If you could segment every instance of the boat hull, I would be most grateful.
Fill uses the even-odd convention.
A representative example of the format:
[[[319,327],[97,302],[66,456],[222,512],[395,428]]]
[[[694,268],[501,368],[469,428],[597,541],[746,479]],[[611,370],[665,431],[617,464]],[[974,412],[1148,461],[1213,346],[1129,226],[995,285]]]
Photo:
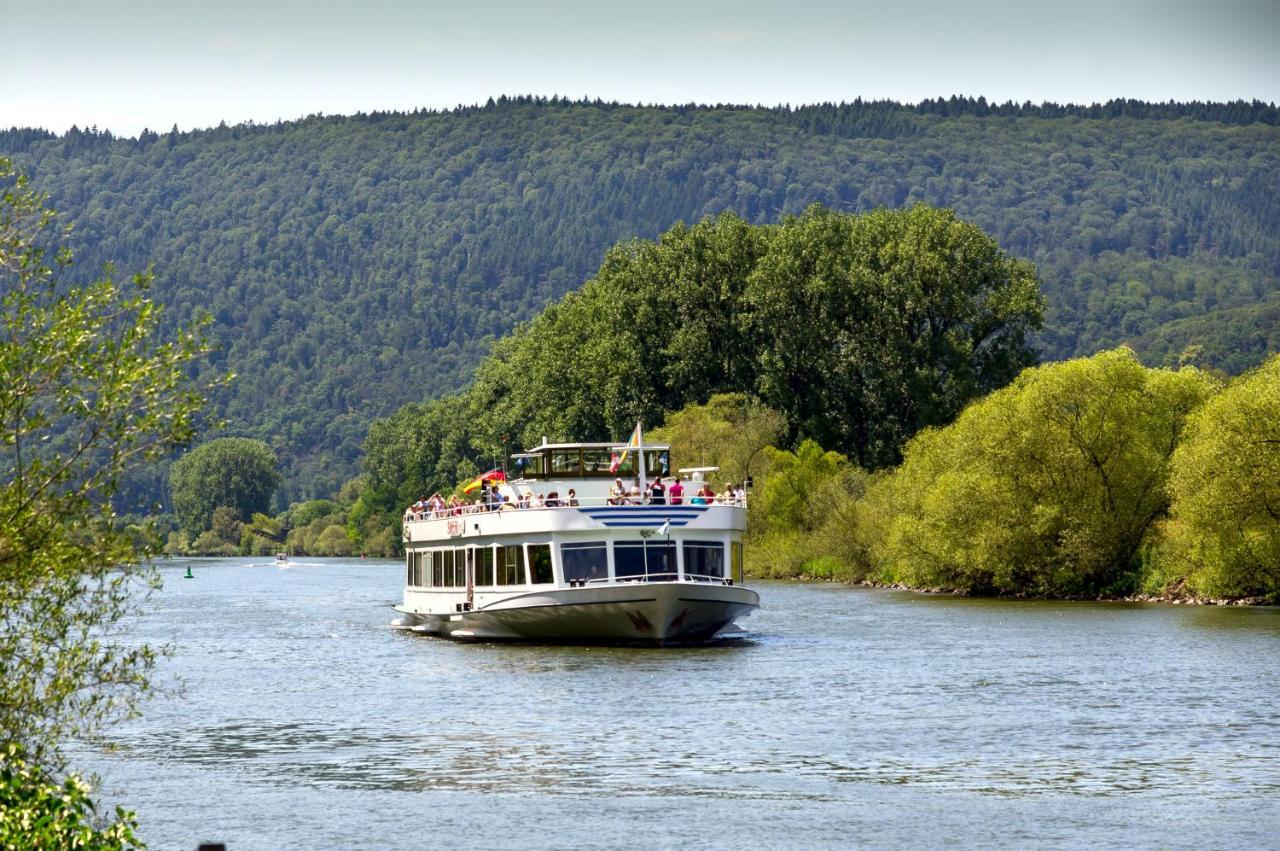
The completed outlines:
[[[682,644],[708,641],[759,606],[758,593],[744,587],[692,582],[630,582],[605,585],[535,591],[500,600],[470,612],[446,614],[407,614],[417,631],[463,640],[509,640],[588,643]]]

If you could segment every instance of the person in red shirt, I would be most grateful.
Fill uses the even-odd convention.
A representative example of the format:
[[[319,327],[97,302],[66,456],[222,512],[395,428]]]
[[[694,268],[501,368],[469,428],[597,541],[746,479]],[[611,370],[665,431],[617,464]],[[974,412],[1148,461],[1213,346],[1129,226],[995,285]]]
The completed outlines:
[[[676,478],[667,490],[667,497],[671,505],[682,505],[684,489],[678,477]]]

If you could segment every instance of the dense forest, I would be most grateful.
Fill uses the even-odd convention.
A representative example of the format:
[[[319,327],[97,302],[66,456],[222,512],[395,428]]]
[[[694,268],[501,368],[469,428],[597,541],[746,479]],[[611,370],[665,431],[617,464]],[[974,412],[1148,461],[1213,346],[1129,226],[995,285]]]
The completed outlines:
[[[284,464],[278,503],[333,494],[356,470],[368,424],[406,404],[462,388],[495,340],[594,274],[607,247],[634,237],[654,238],[678,221],[694,223],[727,211],[754,225],[801,214],[815,202],[844,213],[926,204],[953,209],[991,234],[1005,251],[1036,264],[1046,302],[1043,329],[1031,339],[1043,359],[1062,359],[1129,342],[1151,363],[1195,362],[1239,372],[1257,364],[1271,347],[1280,275],[1280,111],[1268,104],[1154,104],[1121,100],[1093,107],[992,103],[955,97],[910,106],[884,102],[774,108],[719,106],[647,107],[534,98],[505,98],[480,106],[442,112],[380,113],[116,138],[93,130],[0,132],[0,147],[72,226],[78,274],[89,280],[110,260],[124,272],[154,266],[154,296],[175,324],[207,310],[218,351],[205,369],[239,375],[215,400],[231,434],[266,440]],[[159,474],[135,482],[135,497],[163,498]]]

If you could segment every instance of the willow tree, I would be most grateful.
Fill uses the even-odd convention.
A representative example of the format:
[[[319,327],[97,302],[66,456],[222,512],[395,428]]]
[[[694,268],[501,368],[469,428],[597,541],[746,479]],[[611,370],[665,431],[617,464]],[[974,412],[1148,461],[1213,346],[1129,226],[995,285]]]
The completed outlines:
[[[950,426],[925,431],[908,445],[902,466],[870,489],[859,510],[858,532],[885,577],[919,586],[938,586],[984,593],[1082,596],[1125,593],[1137,587],[1142,554],[1152,542],[1152,527],[1167,514],[1170,461],[1191,412],[1213,392],[1212,379],[1193,369],[1174,371],[1144,368],[1128,348],[1024,371],[1013,384],[973,404]]]
[[[70,259],[52,212],[4,160],[0,163],[0,399],[0,671],[0,737],[19,746],[36,764],[59,768],[61,743],[68,735],[93,733],[108,719],[130,711],[147,688],[154,650],[119,635],[122,621],[156,577],[144,562],[150,551],[117,526],[110,499],[125,471],[154,460],[193,437],[204,393],[189,383],[186,370],[208,350],[198,329],[188,328],[166,338],[160,327],[160,308],[146,297],[148,276],[119,283],[109,268],[100,280],[82,286],[67,282],[63,273]]]
[[[1185,440],[1175,453],[1170,485],[1173,498],[1172,519],[1168,526],[1169,542],[1162,550],[1166,575],[1175,578],[1185,577],[1192,591],[1203,595],[1232,597],[1261,596],[1271,600],[1280,599],[1280,356],[1274,356],[1255,371],[1239,378],[1192,416]]]

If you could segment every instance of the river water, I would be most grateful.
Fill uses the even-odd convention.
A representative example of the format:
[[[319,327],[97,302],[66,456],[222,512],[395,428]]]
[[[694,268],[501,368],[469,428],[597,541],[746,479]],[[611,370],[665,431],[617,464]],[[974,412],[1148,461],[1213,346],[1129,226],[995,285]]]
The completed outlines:
[[[117,752],[76,749],[75,764],[100,775],[104,800],[136,808],[151,849],[195,849],[199,841],[224,841],[232,851],[295,848],[713,848],[907,846],[1275,847],[1280,823],[1280,610],[977,600],[806,584],[761,583],[762,609],[743,622],[748,638],[714,647],[666,649],[457,644],[389,628],[402,577],[399,563],[309,559],[283,569],[260,558],[165,562],[165,583],[137,630],[148,641],[173,643],[158,680],[177,692],[147,703],[144,716],[114,730]]]

